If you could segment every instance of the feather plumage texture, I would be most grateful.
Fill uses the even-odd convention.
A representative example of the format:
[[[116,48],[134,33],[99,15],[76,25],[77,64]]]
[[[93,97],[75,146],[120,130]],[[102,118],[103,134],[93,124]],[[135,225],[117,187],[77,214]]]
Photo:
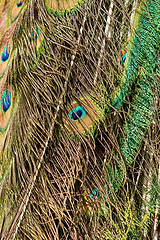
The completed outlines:
[[[0,79],[1,114],[0,118],[0,152],[0,238],[5,240],[18,239],[136,239],[149,236],[153,220],[151,216],[157,217],[159,186],[158,178],[159,157],[159,73],[158,64],[160,40],[160,9],[158,0],[136,1],[71,1],[51,1],[22,1],[3,1],[0,9],[2,16],[0,23],[3,27],[1,32],[1,53],[5,47],[4,59],[10,52],[9,60],[4,67],[0,65],[2,72]],[[127,53],[125,64],[122,63],[121,51],[125,49]],[[147,136],[147,130],[153,121],[154,132],[149,129]],[[12,49],[6,47],[9,41],[13,42]],[[1,127],[4,123],[4,117],[6,129]]]

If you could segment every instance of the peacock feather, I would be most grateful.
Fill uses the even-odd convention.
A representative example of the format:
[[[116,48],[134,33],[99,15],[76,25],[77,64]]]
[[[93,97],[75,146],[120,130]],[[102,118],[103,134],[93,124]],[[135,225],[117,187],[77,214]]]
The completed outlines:
[[[159,0],[128,1],[118,0],[101,0],[97,1],[83,0],[62,0],[12,1],[2,0],[0,6],[0,153],[0,239],[6,240],[17,239],[57,239],[158,239],[159,199],[160,186],[159,139],[159,71],[160,27],[160,7]]]

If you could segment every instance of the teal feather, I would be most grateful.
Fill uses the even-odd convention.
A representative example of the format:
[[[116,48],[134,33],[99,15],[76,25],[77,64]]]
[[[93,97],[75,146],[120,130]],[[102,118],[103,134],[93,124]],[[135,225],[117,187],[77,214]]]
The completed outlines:
[[[143,67],[146,61],[149,62],[146,64],[151,65],[149,71],[152,71],[156,66],[157,53],[159,49],[160,40],[159,37],[159,15],[160,17],[159,9],[157,1],[150,1],[147,6],[149,12],[149,16],[145,8],[140,11],[135,18],[135,33],[133,33],[131,38],[129,48],[127,53],[127,57],[124,71],[120,86],[116,93],[113,96],[111,102],[116,109],[120,109],[127,94],[138,74],[138,72],[141,66]]]
[[[123,135],[120,141],[120,150],[125,163],[128,164],[132,164],[133,160],[137,156],[144,137],[146,131],[149,127],[154,118],[155,113],[154,102],[154,94],[152,90],[155,88],[154,81],[155,80],[156,68],[158,71],[157,58],[157,54],[159,49],[160,43],[160,8],[157,9],[157,1],[150,1],[147,6],[148,13],[144,8],[143,13],[141,10],[138,20],[135,20],[138,26],[134,34],[133,40],[130,44],[130,50],[127,54],[127,59],[125,68],[121,83],[118,89],[116,94],[113,98],[112,103],[114,108],[119,109],[122,104],[129,89],[133,83],[137,78],[138,72],[139,68],[139,74],[138,79],[136,96],[134,98],[129,115],[126,117],[126,121],[123,127]],[[116,167],[117,172],[120,172],[119,176],[115,175],[115,179],[112,179],[113,183],[113,187],[114,191],[117,191],[121,185],[124,175],[122,173],[125,168],[120,158],[118,160],[119,166]],[[127,78],[127,82],[123,80]],[[154,18],[154,23],[152,22]]]

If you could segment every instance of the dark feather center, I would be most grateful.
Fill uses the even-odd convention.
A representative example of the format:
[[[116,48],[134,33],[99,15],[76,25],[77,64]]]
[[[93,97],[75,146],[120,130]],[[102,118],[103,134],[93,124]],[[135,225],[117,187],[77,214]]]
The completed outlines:
[[[38,39],[40,35],[40,32],[37,28],[35,32],[33,29],[32,36],[34,41],[38,40]]]
[[[16,3],[18,4],[15,6],[20,7],[22,6],[22,1],[18,2],[20,3]]]
[[[7,60],[8,60],[10,52],[10,48],[8,43],[7,45],[4,49],[1,56],[1,61],[4,62]]]
[[[74,120],[78,120],[78,117],[79,119],[82,115],[82,111],[80,110],[79,110],[75,113],[74,111],[72,114],[72,119]]]
[[[4,113],[10,108],[11,104],[11,94],[9,90],[6,90],[2,98],[2,112],[4,112]]]

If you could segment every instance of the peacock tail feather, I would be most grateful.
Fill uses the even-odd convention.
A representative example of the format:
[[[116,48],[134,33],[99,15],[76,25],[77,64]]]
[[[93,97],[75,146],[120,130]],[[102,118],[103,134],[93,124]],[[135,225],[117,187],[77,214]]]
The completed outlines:
[[[44,3],[47,10],[50,15],[51,13],[55,14],[59,17],[60,16],[64,16],[65,13],[69,14],[73,12],[76,12],[78,7],[80,6],[84,6],[84,1],[82,0],[59,0],[55,1],[49,0],[45,0]]]
[[[133,84],[133,81],[137,81],[136,85],[136,94],[131,104],[130,111],[126,119],[125,123],[123,127],[124,131],[123,135],[120,141],[120,149],[122,156],[124,160],[127,164],[131,164],[136,155],[139,150],[141,143],[146,131],[153,120],[153,116],[155,115],[154,102],[154,94],[152,90],[156,88],[156,85],[154,85],[155,75],[156,74],[157,56],[158,51],[160,42],[159,33],[160,11],[157,18],[157,11],[155,14],[155,10],[158,4],[154,1],[153,3],[149,2],[147,6],[148,8],[148,12],[146,12],[145,8],[139,13],[139,17],[135,16],[135,25],[139,26],[142,28],[135,27],[136,31],[135,30],[133,41],[132,39],[127,54],[127,59],[125,65],[124,73],[121,84],[115,92],[112,102],[114,108],[119,109],[124,100],[126,93],[127,93],[131,83]],[[114,186],[116,189],[122,179],[118,179],[116,175],[115,183],[116,187]],[[153,38],[152,43],[147,45],[147,44],[151,38],[151,33]],[[129,49],[134,49],[131,53]],[[118,163],[122,162],[119,158]],[[120,174],[120,178],[124,175]],[[146,43],[143,43],[145,38]],[[154,24],[151,23],[154,21]],[[145,24],[145,27],[142,25]],[[150,31],[150,34],[147,32]],[[138,46],[140,47],[138,50]],[[122,168],[124,169],[124,165]]]
[[[102,0],[98,1],[80,0],[33,1],[1,1],[0,12],[0,153],[0,239],[6,240],[17,239],[57,239],[158,239],[159,197],[159,179],[160,174],[159,153],[159,57],[160,35],[160,8],[158,0],[135,1]]]

